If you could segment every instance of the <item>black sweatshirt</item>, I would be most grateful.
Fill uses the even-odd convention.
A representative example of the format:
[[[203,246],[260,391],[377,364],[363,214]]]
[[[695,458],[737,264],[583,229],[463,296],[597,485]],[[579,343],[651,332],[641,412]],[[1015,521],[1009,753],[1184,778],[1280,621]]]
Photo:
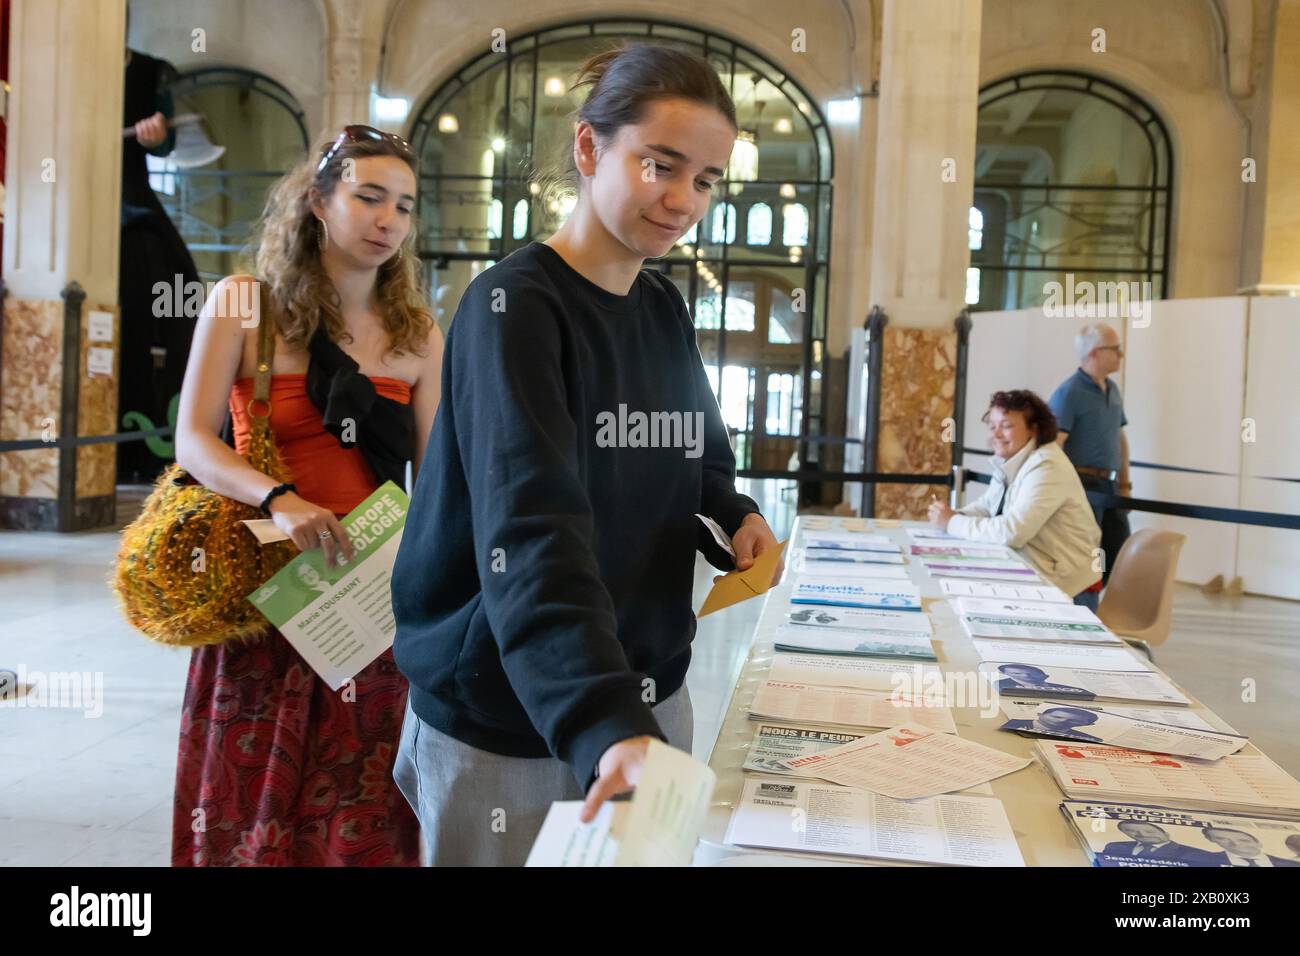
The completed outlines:
[[[568,763],[585,790],[605,749],[629,736],[663,735],[649,708],[677,690],[685,679],[696,622],[691,607],[695,549],[725,571],[734,567],[694,515],[711,516],[730,535],[758,505],[734,490],[735,460],[682,297],[669,278],[642,270],[626,297],[607,292],[577,273],[551,247],[535,242],[509,255],[472,281],[458,308],[445,348],[441,402],[415,489],[392,580],[396,662],[409,680],[412,708],[425,722],[471,747],[524,758],[554,755]]]

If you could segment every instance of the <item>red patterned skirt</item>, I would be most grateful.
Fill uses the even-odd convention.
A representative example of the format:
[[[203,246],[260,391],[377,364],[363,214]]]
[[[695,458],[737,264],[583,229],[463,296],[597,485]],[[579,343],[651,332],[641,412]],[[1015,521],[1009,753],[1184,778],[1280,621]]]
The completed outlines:
[[[392,772],[409,687],[388,650],[357,675],[354,686],[333,692],[280,634],[250,644],[231,642],[197,648],[192,653],[182,715],[174,807],[172,866],[418,866],[418,821],[393,781]]]

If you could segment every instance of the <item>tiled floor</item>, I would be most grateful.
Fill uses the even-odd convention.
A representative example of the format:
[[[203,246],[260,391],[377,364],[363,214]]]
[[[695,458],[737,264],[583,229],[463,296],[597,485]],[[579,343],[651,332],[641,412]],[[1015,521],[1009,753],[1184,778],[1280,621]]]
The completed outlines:
[[[125,625],[105,584],[118,541],[114,531],[69,535],[0,533],[0,668],[103,673],[102,715],[93,718],[72,707],[0,707],[0,864],[165,865],[169,857],[171,793],[181,698],[189,653],[154,645]],[[1157,650],[1158,663],[1294,774],[1300,774],[1300,605],[1258,598],[1210,598],[1191,588],[1180,588],[1170,643]],[[758,602],[746,602],[701,621],[689,681],[696,716],[695,753],[707,757],[759,611]],[[789,500],[773,493],[762,502],[781,537],[791,520]],[[701,562],[697,568],[696,596],[701,601],[714,572]],[[1242,680],[1255,679],[1256,702],[1242,701]]]

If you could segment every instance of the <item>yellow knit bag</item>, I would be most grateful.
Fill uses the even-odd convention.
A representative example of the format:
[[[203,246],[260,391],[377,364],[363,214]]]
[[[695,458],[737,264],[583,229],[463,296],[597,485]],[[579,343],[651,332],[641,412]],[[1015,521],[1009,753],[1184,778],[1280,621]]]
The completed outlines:
[[[246,598],[297,554],[291,541],[262,545],[240,521],[265,517],[257,508],[209,491],[174,462],[160,475],[139,516],[124,529],[111,585],[130,624],[155,641],[169,645],[195,647],[234,639],[253,640],[271,631],[271,624]],[[257,367],[253,397],[248,406],[251,428],[247,459],[254,468],[280,482],[292,480],[270,432],[270,380],[276,338],[264,284],[259,282],[260,306]],[[266,410],[262,416],[253,411],[258,404]]]

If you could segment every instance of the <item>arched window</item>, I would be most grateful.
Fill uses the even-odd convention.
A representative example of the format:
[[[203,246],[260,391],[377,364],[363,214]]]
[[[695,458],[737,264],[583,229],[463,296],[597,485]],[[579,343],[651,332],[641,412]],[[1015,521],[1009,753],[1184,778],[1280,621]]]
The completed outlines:
[[[521,199],[516,202],[513,213],[512,236],[516,240],[521,240],[527,236],[528,224],[529,205],[527,200]]]
[[[213,281],[236,271],[238,257],[251,239],[271,184],[304,157],[309,145],[303,109],[285,87],[264,75],[245,69],[220,67],[184,72],[171,88],[177,113],[199,112],[212,141],[227,147],[221,157],[209,164],[194,168],[179,168],[167,161],[150,159],[159,198],[190,250],[202,279]]]
[[[1117,282],[1149,283],[1149,297],[1167,297],[1173,154],[1168,133],[1158,114],[1135,94],[1099,77],[1063,70],[1022,74],[990,84],[981,91],[978,120],[974,202],[969,229],[972,268],[979,270],[977,308],[994,310],[1038,306],[1046,299],[1048,283]],[[976,245],[976,213],[980,218]]]
[[[711,382],[733,428],[740,467],[786,467],[798,436],[788,437],[791,420],[807,435],[821,434],[827,396],[821,384],[827,377],[826,319],[833,164],[829,130],[815,100],[789,75],[743,44],[707,31],[648,20],[614,19],[577,22],[510,36],[504,52],[490,50],[485,36],[480,55],[466,64],[414,111],[408,138],[420,157],[418,250],[427,263],[440,323],[450,322],[461,294],[475,275],[519,246],[552,235],[572,208],[573,196],[535,179],[566,154],[572,138],[572,116],[585,92],[568,90],[587,56],[625,41],[660,43],[702,55],[712,64],[735,103],[741,146],[703,219],[664,257],[646,264],[667,273],[684,295]],[[780,399],[781,438],[766,434],[768,381],[781,381],[782,395],[797,395],[801,416],[786,412],[789,400]],[[822,446],[809,442],[797,450],[802,461],[816,462]],[[510,211],[510,229],[500,229],[496,209]],[[799,309],[781,306],[798,289]],[[800,379],[791,390],[786,374]]]
[[[783,223],[782,244],[788,247],[802,247],[808,243],[809,229],[808,210],[802,203],[792,203],[783,206]]]
[[[736,225],[736,213],[735,206],[729,202],[725,202],[713,208],[710,236],[712,243],[730,245],[735,241]]]
[[[772,230],[772,208],[765,203],[759,202],[750,207],[747,214],[746,237],[746,244],[752,246],[765,246],[771,244]]]

